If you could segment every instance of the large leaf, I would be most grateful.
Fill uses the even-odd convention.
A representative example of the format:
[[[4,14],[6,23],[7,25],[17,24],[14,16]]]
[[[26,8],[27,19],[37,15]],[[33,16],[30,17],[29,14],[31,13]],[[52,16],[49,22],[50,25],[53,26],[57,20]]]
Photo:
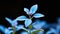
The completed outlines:
[[[44,17],[44,15],[42,14],[37,13],[32,16],[36,18]]]
[[[24,7],[24,11],[28,14],[29,13],[29,9],[25,8]]]
[[[30,13],[33,14],[37,11],[38,5],[33,5],[30,9]]]
[[[25,26],[27,27],[32,23],[31,19],[26,19],[25,22]]]
[[[16,18],[16,20],[23,21],[28,18],[25,17],[27,16],[20,16]]]

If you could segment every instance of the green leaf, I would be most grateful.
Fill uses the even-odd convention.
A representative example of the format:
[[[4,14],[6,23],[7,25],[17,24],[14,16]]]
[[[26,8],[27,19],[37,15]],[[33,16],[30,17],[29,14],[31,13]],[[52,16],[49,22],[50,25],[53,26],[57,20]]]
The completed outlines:
[[[39,32],[43,30],[35,30],[37,31],[33,31],[32,34],[37,34]]]

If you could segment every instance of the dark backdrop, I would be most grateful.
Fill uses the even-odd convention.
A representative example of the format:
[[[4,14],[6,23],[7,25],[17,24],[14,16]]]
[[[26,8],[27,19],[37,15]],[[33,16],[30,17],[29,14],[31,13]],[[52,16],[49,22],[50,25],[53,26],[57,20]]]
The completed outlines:
[[[14,1],[13,0],[11,1],[11,0],[6,0],[4,1],[2,0],[2,1],[0,1],[0,24],[3,25],[6,27],[12,26],[5,20],[5,17],[11,18],[12,20],[15,19],[17,17],[22,15],[26,15],[27,16],[27,14],[24,11],[23,9],[24,9],[24,7],[28,8],[29,10],[31,6],[35,5],[35,4],[38,4],[38,10],[37,11],[38,13],[41,13],[45,15],[45,17],[41,18],[41,20],[46,20],[47,21],[47,23],[55,23],[56,22],[56,18],[59,17],[60,15],[59,15],[59,11],[57,11],[54,6],[56,6],[54,5],[55,3],[50,2],[48,3],[48,0],[42,1],[42,0],[16,0]],[[48,7],[49,7],[49,10],[48,10]],[[22,22],[21,24],[23,24]],[[18,23],[20,23],[18,22]],[[49,5],[49,6],[48,6]]]

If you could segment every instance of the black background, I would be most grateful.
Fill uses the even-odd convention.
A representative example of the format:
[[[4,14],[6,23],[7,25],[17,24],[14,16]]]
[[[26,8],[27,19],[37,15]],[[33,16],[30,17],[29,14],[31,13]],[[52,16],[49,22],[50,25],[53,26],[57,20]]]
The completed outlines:
[[[53,5],[56,3],[50,2],[48,4],[48,0],[43,1],[41,0],[14,0],[16,1],[11,0],[13,1],[9,0],[2,1],[4,0],[0,1],[0,24],[6,26],[4,27],[9,27],[10,25],[5,19],[5,17],[11,18],[12,20],[18,17],[19,16],[24,15],[28,16],[27,15],[24,11],[25,10],[23,10],[25,6],[26,8],[30,9],[30,7],[36,4],[38,4],[38,8],[37,13],[41,13],[45,15],[46,16],[40,19],[42,20],[46,20],[48,24],[49,23],[55,23],[56,21],[56,17],[57,19],[60,15],[59,14],[59,10],[58,12],[56,8],[55,10],[56,6],[57,5]],[[49,6],[49,11],[48,9]],[[21,24],[23,24],[22,22]]]

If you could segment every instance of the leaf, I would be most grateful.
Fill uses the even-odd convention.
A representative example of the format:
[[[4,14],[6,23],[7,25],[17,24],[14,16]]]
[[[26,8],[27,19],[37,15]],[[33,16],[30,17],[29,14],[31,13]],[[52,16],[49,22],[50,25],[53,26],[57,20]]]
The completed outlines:
[[[11,34],[13,31],[14,30],[5,29],[5,32],[3,33],[7,34]]]
[[[8,29],[12,29],[12,27],[8,27]]]
[[[44,17],[44,15],[42,14],[37,13],[32,16],[36,18]]]
[[[31,19],[26,19],[25,22],[25,26],[27,27],[32,23]]]
[[[0,25],[0,31],[4,32],[5,31],[5,27],[2,25]]]
[[[37,33],[39,34],[43,34],[45,32],[41,31],[39,32]]]
[[[29,34],[26,32],[21,32],[21,34]]]
[[[5,17],[5,18],[10,24],[14,21],[9,18]]]
[[[25,8],[24,7],[24,11],[28,14],[29,13],[29,9]]]
[[[30,10],[30,14],[33,14],[37,11],[38,5],[36,4],[37,5],[33,5]]]
[[[59,24],[56,28],[59,33],[60,30],[60,26]]]
[[[46,25],[46,22],[44,21],[37,20],[32,24],[33,28],[37,29],[41,29],[42,27]]]
[[[2,25],[0,25],[0,31],[1,31],[6,34],[11,34],[13,31],[7,28],[6,28]]]
[[[22,25],[18,25],[17,27],[16,25],[16,29],[17,31],[24,28],[24,26]]]
[[[11,20],[11,19],[6,17],[5,19],[13,26],[16,26],[18,24],[17,21],[18,20]]]
[[[60,18],[59,19],[58,17],[57,22],[60,23]]]
[[[15,19],[19,21],[25,21],[23,20],[27,19],[26,16],[20,16]]]
[[[50,30],[45,34],[52,34],[50,33],[58,34],[57,30],[53,29],[55,28],[50,28]]]
[[[36,34],[42,30],[35,30],[37,31],[33,31],[32,34]]]

